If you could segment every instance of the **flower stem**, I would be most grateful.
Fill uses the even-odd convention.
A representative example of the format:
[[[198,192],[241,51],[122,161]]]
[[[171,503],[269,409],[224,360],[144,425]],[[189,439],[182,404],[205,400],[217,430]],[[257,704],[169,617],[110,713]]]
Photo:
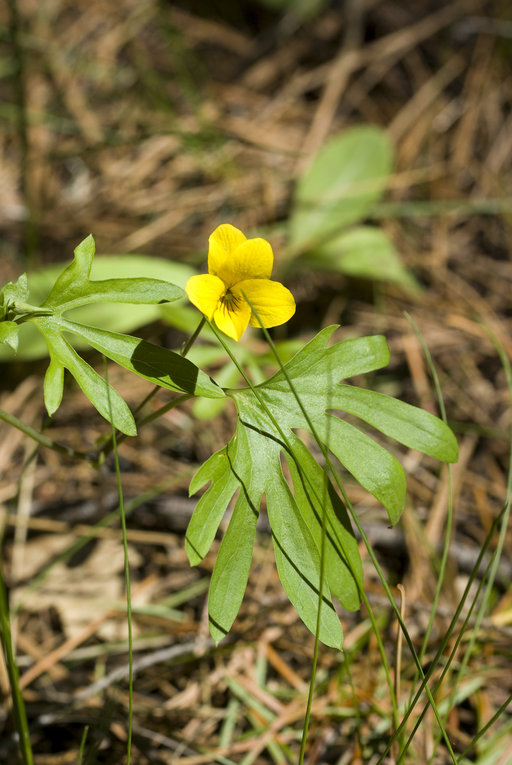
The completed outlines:
[[[206,321],[206,317],[203,316],[195,331],[187,341],[185,341],[180,350],[180,355],[184,357],[186,356],[199,335]]]

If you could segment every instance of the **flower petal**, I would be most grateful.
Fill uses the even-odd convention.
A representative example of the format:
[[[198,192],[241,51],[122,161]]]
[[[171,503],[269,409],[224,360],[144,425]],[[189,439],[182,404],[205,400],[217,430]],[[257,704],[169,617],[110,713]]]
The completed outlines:
[[[208,269],[210,274],[222,278],[222,272],[229,257],[238,247],[246,241],[245,235],[238,229],[230,224],[222,224],[213,231],[209,238]]]
[[[235,296],[239,295],[245,297],[253,310],[249,323],[253,326],[261,327],[260,320],[264,327],[277,326],[286,322],[292,317],[296,309],[295,301],[290,291],[280,283],[266,279],[251,279],[238,283],[231,291]]]
[[[190,301],[204,314],[211,320],[220,301],[226,290],[224,283],[219,277],[208,274],[191,276],[187,282],[185,290]]]
[[[237,307],[232,309],[228,309],[225,303],[220,303],[213,316],[215,323],[220,330],[233,339],[239,341],[247,328],[251,315],[251,309],[247,302],[239,295]]]
[[[271,246],[266,240],[259,238],[254,238],[246,241],[236,248],[227,260],[220,276],[229,288],[242,281],[253,279],[269,279],[272,271],[274,255]]]

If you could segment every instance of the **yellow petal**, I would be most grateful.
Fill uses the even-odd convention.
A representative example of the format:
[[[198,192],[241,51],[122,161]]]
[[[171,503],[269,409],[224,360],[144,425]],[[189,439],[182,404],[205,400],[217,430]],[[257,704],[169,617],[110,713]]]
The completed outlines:
[[[238,229],[230,224],[222,224],[213,231],[209,238],[208,269],[210,274],[218,276],[222,279],[222,272],[230,254],[246,241],[245,235]]]
[[[226,289],[223,281],[217,277],[209,274],[203,274],[190,277],[186,285],[185,290],[190,301],[204,314],[211,320],[218,305]]]
[[[245,300],[239,295],[237,303],[237,307],[230,310],[227,308],[226,304],[221,302],[214,314],[214,320],[218,328],[227,335],[235,340],[239,341],[247,328],[251,314],[251,309]]]
[[[226,259],[222,272],[218,274],[229,288],[243,281],[253,279],[269,279],[272,272],[274,255],[271,246],[267,241],[261,238],[255,238],[244,241]]]
[[[249,323],[253,326],[261,327],[260,322],[266,328],[281,325],[289,320],[295,312],[295,301],[290,291],[280,283],[266,279],[255,279],[241,282],[230,291],[236,296],[244,296],[253,310]]]

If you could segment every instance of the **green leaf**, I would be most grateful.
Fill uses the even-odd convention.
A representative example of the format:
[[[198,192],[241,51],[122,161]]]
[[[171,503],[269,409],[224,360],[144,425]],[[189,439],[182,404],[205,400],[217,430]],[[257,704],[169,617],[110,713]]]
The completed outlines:
[[[198,419],[211,419],[220,413],[226,405],[226,399],[210,399],[202,397],[195,400],[192,407],[193,415]],[[240,378],[240,374],[235,366],[230,361],[215,373],[216,384],[223,388],[228,388],[239,382]]]
[[[81,287],[77,287],[61,296],[61,301],[57,305],[61,311],[67,311],[85,304],[99,302],[107,302],[137,304],[155,304],[177,300],[184,296],[183,290],[175,285],[154,279],[143,278],[135,279],[113,279],[94,282],[90,281]],[[46,300],[44,306],[48,305]]]
[[[87,342],[105,355],[131,371],[158,385],[177,392],[223,399],[225,394],[212,380],[190,361],[177,354],[133,337],[79,324],[63,317],[63,312],[82,307],[85,303],[100,302],[100,307],[106,302],[146,304],[175,300],[184,294],[182,289],[168,282],[147,277],[131,278],[114,278],[97,281],[90,281],[95,249],[94,240],[90,235],[76,248],[73,262],[58,275],[46,299],[38,309],[32,304],[25,303],[28,296],[28,284],[26,275],[22,275],[16,284],[7,284],[1,292],[2,317],[11,309],[27,314],[25,324],[30,324],[42,334],[51,358],[45,378],[44,390],[45,404],[51,416],[58,408],[62,399],[64,376],[64,368],[68,369],[99,412],[117,428],[127,435],[136,435],[135,421],[126,403],[76,352],[62,334],[66,331]],[[3,321],[0,325],[0,340],[5,340],[12,348],[16,346],[18,327],[13,321]]]
[[[227,530],[219,549],[211,580],[208,599],[210,632],[216,644],[228,633],[239,610],[247,584],[250,568],[254,543],[259,504],[253,505],[248,493],[242,487]]]
[[[93,237],[89,236],[76,248],[74,261],[59,276],[46,300],[42,303],[42,307],[49,308],[58,308],[60,312],[69,310],[85,304],[97,302],[115,302],[141,304],[148,304],[174,301],[184,296],[183,290],[177,286],[161,280],[152,279],[145,277],[133,278],[109,279],[101,281],[91,281],[89,277],[93,261],[95,246]]]
[[[77,334],[84,339],[93,347],[123,367],[155,384],[173,391],[195,395],[201,395],[212,398],[223,398],[226,394],[210,378],[190,361],[178,354],[135,337],[86,326],[69,321],[62,317],[53,317],[60,329]]]
[[[285,365],[286,375],[281,369],[265,383],[265,387],[290,393],[287,377],[293,380],[300,393],[316,392],[319,373],[326,376],[327,386],[342,379],[369,372],[386,366],[389,362],[389,351],[385,338],[379,335],[345,340],[328,348],[327,343],[338,325],[332,325],[322,330]]]
[[[18,334],[19,332],[19,325],[13,321],[3,320],[5,321],[0,321],[0,342],[7,345],[15,352],[17,351],[19,342]]]
[[[403,468],[395,457],[371,438],[349,423],[336,417],[330,417],[316,429],[317,434],[343,465],[365,489],[381,502],[386,509],[392,525],[397,523],[405,505],[406,493],[406,478]]]
[[[198,322],[197,311],[187,308],[178,301],[171,303],[108,303],[101,301],[88,305],[72,306],[68,318],[80,323],[89,324],[115,332],[131,332],[142,326],[162,318],[166,312],[172,310],[186,312],[187,316],[186,327],[177,326],[187,332],[193,332]],[[94,280],[111,280],[119,274],[138,281],[147,277],[182,287],[195,272],[189,265],[173,262],[162,258],[137,255],[102,255],[95,256],[89,276]],[[55,282],[62,273],[62,264],[53,264],[28,274],[29,302],[33,305],[39,305],[46,299]],[[19,359],[26,360],[44,357],[47,353],[47,347],[42,336],[30,322],[26,322],[20,326],[20,344],[18,354]],[[0,346],[0,361],[13,359],[13,352],[5,346]],[[86,346],[86,341],[78,339],[74,346],[80,348]],[[169,314],[171,324],[174,314]],[[91,285],[100,283],[92,280]]]
[[[44,399],[46,408],[49,416],[52,416],[59,407],[62,401],[64,381],[64,365],[56,358],[52,358],[46,372],[44,380]]]
[[[305,250],[338,234],[349,225],[361,220],[367,215],[375,201],[382,195],[386,180],[392,169],[393,149],[386,132],[376,127],[368,125],[356,127],[338,134],[325,143],[314,159],[310,167],[297,183],[290,223],[290,244]]]
[[[361,226],[345,232],[333,238],[316,248],[308,260],[310,266],[335,269],[352,276],[396,283],[409,290],[416,291],[420,289],[419,284],[412,275],[404,266],[396,249],[386,233],[379,228],[367,226]]]
[[[455,436],[451,430],[443,421],[426,411],[381,393],[342,384],[337,389],[332,408],[340,408],[347,412],[355,415],[388,436],[411,448],[445,462],[456,462],[458,458],[458,445]]]
[[[239,482],[231,469],[226,447],[210,457],[201,467],[192,479],[189,490],[192,495],[207,481],[211,481],[211,485],[198,502],[195,508],[187,529],[185,543],[187,555],[191,565],[196,565],[201,562],[208,552],[216,535],[220,523],[230,501],[239,486]]]
[[[276,563],[280,579],[284,589],[305,625],[315,634],[319,604],[320,576],[320,558],[317,546],[280,471],[267,485],[267,510],[272,532]],[[325,644],[341,650],[343,639],[341,624],[331,601],[327,577],[325,577],[323,587],[319,639]]]
[[[405,481],[402,469],[396,459],[366,435],[347,423],[333,419],[328,426],[327,411],[338,409],[354,414],[393,438],[413,448],[447,461],[456,459],[457,449],[455,436],[443,422],[426,412],[383,395],[346,385],[336,385],[338,380],[380,366],[388,356],[385,340],[379,336],[343,341],[328,348],[324,346],[330,332],[324,330],[284,367],[302,405],[301,409],[282,371],[257,388],[257,396],[249,389],[228,392],[235,401],[241,420],[248,426],[264,431],[272,439],[279,440],[291,430],[299,428],[316,431],[317,436],[330,448],[362,485],[384,504],[393,524],[397,521],[404,504],[405,494]]]
[[[57,363],[69,370],[87,397],[103,417],[119,430],[129,436],[135,436],[137,431],[134,419],[127,405],[118,392],[111,386],[80,357],[72,347],[52,325],[52,319],[44,317],[32,320],[44,335],[50,351],[52,362]],[[57,402],[57,391],[55,387],[49,392],[50,408]],[[51,371],[51,376],[56,375],[55,371]]]
[[[88,280],[95,252],[95,242],[91,234],[74,249],[74,259],[70,265],[66,267],[55,282],[47,298],[42,305],[49,307],[59,305],[62,301],[62,297],[69,293],[81,288]]]
[[[237,520],[232,519],[221,560],[210,588],[210,628],[216,640],[225,635],[236,615],[246,585],[256,517],[263,494],[266,498],[279,574],[285,590],[307,627],[315,631],[321,567],[322,525],[325,519],[325,587],[322,593],[320,640],[331,646],[341,645],[341,628],[330,600],[330,590],[348,608],[357,608],[363,583],[361,561],[346,509],[321,468],[295,434],[297,428],[314,432],[321,446],[331,451],[365,488],[383,503],[393,524],[397,522],[405,501],[405,474],[397,459],[368,435],[329,411],[344,409],[406,444],[447,460],[456,457],[456,441],[450,430],[434,416],[385,396],[338,383],[342,379],[386,365],[390,355],[382,336],[346,340],[327,347],[335,326],[323,330],[272,377],[256,387],[227,391],[236,404],[238,415],[236,431],[231,441],[199,470],[191,485],[192,494],[209,480],[211,485],[198,504],[187,537],[189,559],[196,563],[205,556],[232,495],[239,489]],[[284,479],[281,466],[282,454],[287,461],[293,486],[293,494]]]
[[[22,273],[16,282],[7,282],[0,292],[0,318],[3,318],[9,308],[17,303],[26,303],[29,295],[27,273]]]
[[[322,548],[322,524],[324,519],[326,524],[325,549],[325,571],[332,594],[338,598],[343,606],[349,610],[358,610],[360,603],[360,592],[363,587],[363,572],[358,546],[346,508],[336,492],[326,473],[316,461],[309,450],[299,439],[294,437],[291,441],[293,448],[293,456],[288,452],[284,452],[291,475],[296,504],[314,539],[318,550]]]

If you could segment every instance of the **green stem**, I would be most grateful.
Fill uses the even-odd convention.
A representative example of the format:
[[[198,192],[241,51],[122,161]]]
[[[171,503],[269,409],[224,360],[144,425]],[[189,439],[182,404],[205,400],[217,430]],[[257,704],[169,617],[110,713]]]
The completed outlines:
[[[89,462],[93,467],[97,467],[112,450],[112,437],[108,440],[96,455],[89,453],[80,452],[72,448],[54,441],[20,420],[15,416],[5,411],[0,408],[0,419],[19,430],[41,445],[66,456]],[[187,393],[173,400],[140,421],[138,425],[145,425],[161,416],[171,409],[192,397]],[[189,351],[205,324],[207,318],[203,317],[193,334],[186,342],[180,351],[180,355],[185,356]],[[140,410],[159,390],[159,386],[155,386],[139,406],[136,411]],[[118,443],[126,438],[121,434],[118,438]]]
[[[91,456],[85,453],[76,451],[70,447],[65,446],[54,441],[38,431],[23,422],[13,415],[0,409],[0,419],[16,428],[40,444],[57,452],[64,455],[82,460],[91,461]]]
[[[425,674],[421,673],[422,681],[413,699],[403,717],[398,729],[391,738],[377,765],[382,765],[396,738],[402,733],[413,710],[419,701],[427,683],[438,667],[441,660],[444,655],[452,634],[458,622],[470,594],[473,590],[473,584],[479,572],[481,563],[506,510],[505,506],[494,520],[485,539],[455,612],[435,655],[431,660],[429,668]],[[462,625],[454,645],[448,657],[443,659],[444,669],[433,690],[434,695],[438,692],[463,636],[483,583],[483,578]],[[413,736],[425,714],[428,708],[427,704],[420,715],[405,747],[404,754],[412,741]]]
[[[322,513],[320,559],[319,592],[313,658],[309,689],[299,757],[299,765],[303,765],[306,747],[312,705],[315,688],[319,649],[319,645],[320,641],[319,636],[321,625],[322,594],[324,589],[325,569],[326,529],[326,500],[328,488],[327,487],[327,473],[324,471],[322,506]]]
[[[442,554],[438,572],[437,584],[427,627],[419,655],[419,660],[422,665],[428,647],[430,636],[432,630],[445,577],[452,532],[453,516],[453,482],[451,465],[448,465],[448,501],[445,534]],[[405,311],[405,316],[411,325],[422,348],[434,385],[442,419],[447,425],[447,416],[441,387],[431,354],[418,327],[411,316]],[[416,685],[419,674],[416,670],[412,688]],[[401,750],[406,742],[401,739]],[[414,693],[412,689],[409,701],[410,702]]]
[[[193,397],[193,394],[184,394],[172,400],[158,409],[137,422],[138,427],[148,424],[185,401]],[[180,351],[180,356],[185,357],[198,337],[206,321],[204,316],[199,323],[196,329],[189,339],[185,341]],[[113,446],[113,440],[111,436],[103,445],[98,454],[96,461],[96,465],[109,454]],[[134,411],[136,413],[140,412],[143,408],[156,394],[161,387],[156,385],[138,405]],[[117,437],[117,444],[121,443],[127,436],[120,433]]]
[[[111,424],[112,440],[112,447],[115,466],[123,544],[124,558],[124,570],[126,589],[127,616],[128,632],[128,647],[129,669],[128,677],[129,685],[128,718],[127,753],[127,765],[130,765],[133,723],[133,640],[132,617],[131,588],[127,531],[126,517],[120,468],[119,461],[115,428]],[[108,370],[106,358],[104,356],[105,378],[108,387]]]
[[[184,343],[180,351],[180,355],[184,357],[186,356],[198,337],[207,320],[205,316],[203,316],[196,329],[189,339]]]
[[[471,742],[459,756],[459,762],[463,762],[464,759],[475,746],[480,739],[494,724],[509,707],[512,703],[512,693],[503,703],[484,726],[480,729]]]
[[[8,599],[3,576],[2,566],[0,564],[0,633],[10,685],[14,720],[19,739],[19,745],[24,765],[33,765],[33,759],[28,724],[24,702],[19,685],[19,676],[14,653],[11,634]]]

